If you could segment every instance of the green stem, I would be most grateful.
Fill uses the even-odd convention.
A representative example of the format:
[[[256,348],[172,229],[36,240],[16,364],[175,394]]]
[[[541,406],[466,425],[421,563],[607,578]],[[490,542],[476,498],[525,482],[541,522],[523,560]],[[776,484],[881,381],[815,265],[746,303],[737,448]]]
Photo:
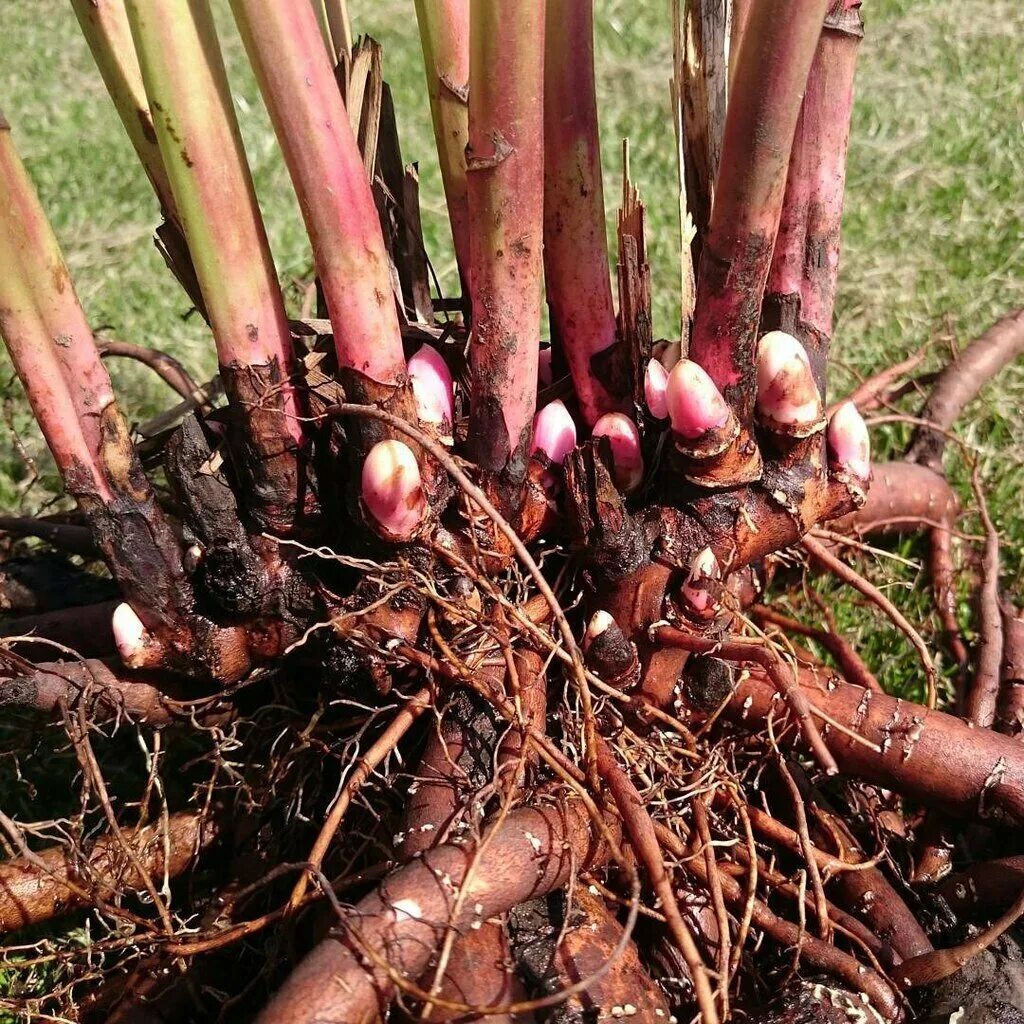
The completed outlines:
[[[470,0],[415,0],[430,106],[440,168],[464,299],[468,300],[470,255],[469,226],[465,152],[469,137],[469,112],[468,105]]]
[[[261,526],[284,535],[293,531],[304,513],[310,511],[310,499],[299,499],[302,472],[298,456],[303,441],[295,390],[289,379],[292,372],[291,343],[283,300],[243,148],[212,15],[207,0],[127,0],[128,16],[161,151],[216,343],[225,388],[235,412],[233,454],[237,472],[252,499],[247,504]]]
[[[183,571],[177,540],[162,515],[135,452],[126,423],[117,406],[91,330],[76,295],[59,246],[11,138],[10,126],[0,115],[0,278],[0,333],[67,488],[86,515],[96,543],[125,594],[149,628],[180,627],[191,600],[191,589]]]

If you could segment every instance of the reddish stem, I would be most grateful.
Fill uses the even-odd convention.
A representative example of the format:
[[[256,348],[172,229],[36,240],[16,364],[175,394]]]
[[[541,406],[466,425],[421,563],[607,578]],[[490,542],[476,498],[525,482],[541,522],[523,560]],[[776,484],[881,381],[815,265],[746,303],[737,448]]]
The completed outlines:
[[[807,350],[819,389],[824,394],[826,363],[830,338],[840,251],[840,232],[858,43],[863,33],[858,0],[832,0],[808,79],[789,164],[783,210],[762,315],[765,329],[783,329],[799,337]]]
[[[471,238],[474,333],[470,347],[472,386],[469,443],[470,454],[481,468],[505,476],[501,501],[508,507],[514,506],[525,473],[536,395],[541,309],[543,224],[543,78],[544,0],[521,0],[511,5],[483,2],[472,5],[469,129],[467,160]]]
[[[374,201],[361,156],[311,5],[287,0],[232,0],[233,9],[292,177],[313,248],[316,268],[332,324],[339,365],[379,384],[396,387],[403,381],[406,368],[397,313],[390,280],[389,262]]]
[[[181,564],[178,542],[159,510],[139,462],[84,313],[76,295],[62,253],[12,141],[9,125],[0,115],[0,183],[5,199],[0,206],[0,330],[37,420],[68,489],[86,515],[97,544],[123,589],[152,627],[178,620],[191,595]]]
[[[767,0],[752,7],[743,37],[726,120],[721,159],[709,232],[701,257],[691,354],[708,372],[746,424],[753,411],[754,350],[762,295],[768,274],[785,191],[786,172],[800,106],[829,0]]]
[[[610,389],[594,358],[615,344],[617,336],[609,269],[594,73],[593,0],[565,4],[548,4],[545,37],[544,121],[544,270],[553,335],[563,347],[584,421],[591,427],[604,413],[627,410],[620,390]]]

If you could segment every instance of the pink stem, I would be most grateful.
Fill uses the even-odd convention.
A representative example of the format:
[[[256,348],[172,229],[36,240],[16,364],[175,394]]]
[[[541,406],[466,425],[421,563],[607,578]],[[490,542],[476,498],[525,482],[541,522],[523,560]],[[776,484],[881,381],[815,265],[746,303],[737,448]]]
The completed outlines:
[[[469,442],[470,454],[483,469],[506,476],[504,503],[514,504],[525,473],[536,395],[541,307],[543,224],[543,66],[544,0],[523,0],[507,5],[486,0],[472,5],[468,172],[471,237],[474,333],[470,348],[472,383]]]
[[[843,205],[856,61],[863,30],[859,9],[861,0],[833,0],[825,26],[804,104],[810,122],[818,125],[821,134],[817,145],[819,157],[811,184],[807,218],[807,258],[801,290],[803,320],[822,337],[830,338],[840,251],[840,229]]]
[[[750,11],[740,47],[726,123],[710,228],[701,256],[691,354],[708,372],[744,423],[749,423],[753,407],[754,348],[758,329],[761,300],[771,261],[785,190],[786,172],[802,98],[829,0],[763,0]]]
[[[790,160],[783,210],[762,312],[762,324],[765,329],[782,329],[800,338],[807,350],[819,389],[824,395],[825,369],[830,338],[839,259],[841,221],[856,60],[861,35],[860,0],[833,0],[811,69]]]
[[[404,380],[406,367],[385,246],[369,181],[310,3],[291,0],[231,0],[235,15],[289,168],[312,243],[317,270],[333,328],[339,364],[380,384],[396,386]]]
[[[160,512],[138,460],[125,421],[118,408],[90,328],[74,290],[61,250],[14,146],[9,125],[0,114],[0,286],[0,330],[33,411],[68,490],[87,517],[97,544],[129,600],[137,605],[151,627],[177,623],[192,593],[183,573],[177,541]]]
[[[604,379],[593,358],[616,343],[617,337],[609,270],[594,73],[593,0],[582,0],[570,4],[549,3],[545,36],[544,121],[545,164],[544,268],[553,335],[563,347],[584,421],[591,427],[603,414],[628,409],[621,390],[624,382]]]

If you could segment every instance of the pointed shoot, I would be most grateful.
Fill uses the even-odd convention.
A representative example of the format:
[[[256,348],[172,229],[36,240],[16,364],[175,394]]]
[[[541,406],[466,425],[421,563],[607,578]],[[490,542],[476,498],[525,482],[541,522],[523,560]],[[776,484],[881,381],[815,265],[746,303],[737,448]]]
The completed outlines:
[[[720,579],[720,568],[716,557],[710,548],[705,548],[696,555],[691,565],[691,573],[681,589],[681,595],[688,611],[699,618],[705,618],[713,614],[717,601],[718,583]]]
[[[646,403],[651,416],[659,421],[667,418],[669,414],[666,395],[669,373],[657,359],[651,359],[646,367],[644,386]]]
[[[637,426],[631,418],[621,413],[610,413],[601,417],[593,428],[593,437],[607,437],[611,447],[615,481],[620,489],[628,493],[638,488],[643,478],[644,466],[640,438]]]
[[[371,449],[364,463],[361,476],[362,499],[367,512],[383,536],[390,540],[401,541],[409,540],[423,522],[427,508],[422,486],[420,470],[410,447],[398,440],[386,440],[378,443]]]
[[[866,424],[853,402],[844,402],[833,415],[829,423],[827,437],[830,460],[833,470],[848,473],[862,481],[867,481],[870,475],[870,440]]]
[[[730,410],[717,387],[702,367],[688,359],[681,359],[675,366],[669,376],[666,389],[666,403],[674,432],[687,440],[695,440],[704,436],[708,431],[723,427],[729,420]]]
[[[443,436],[450,436],[454,419],[453,386],[452,375],[444,358],[432,345],[425,344],[409,359],[408,368],[419,419],[424,422],[435,425]]]
[[[762,420],[767,426],[785,433],[806,434],[817,428],[822,416],[821,398],[814,380],[806,351],[796,338],[786,332],[774,331],[763,336],[759,342],[757,366],[757,407]]]
[[[560,465],[568,454],[576,447],[577,441],[576,426],[567,408],[561,400],[554,400],[539,411],[534,420],[533,453],[543,453],[554,465]]]

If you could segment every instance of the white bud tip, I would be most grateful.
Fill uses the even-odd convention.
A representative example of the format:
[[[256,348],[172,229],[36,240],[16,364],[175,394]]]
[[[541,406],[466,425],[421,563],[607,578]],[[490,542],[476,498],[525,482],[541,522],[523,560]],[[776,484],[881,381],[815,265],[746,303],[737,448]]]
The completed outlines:
[[[450,432],[454,413],[452,376],[445,360],[433,346],[425,343],[408,361],[408,370],[419,419],[424,422],[447,428]]]
[[[598,610],[592,616],[587,626],[584,637],[584,649],[586,650],[594,640],[606,631],[610,626],[614,625],[614,620],[610,614],[603,610]]]
[[[777,423],[798,426],[812,423],[821,417],[821,399],[812,374],[806,351],[801,343],[793,336],[783,331],[773,331],[763,336],[758,344],[757,365],[757,405],[765,416]]]
[[[835,467],[848,472],[862,480],[867,480],[870,475],[870,441],[867,426],[853,402],[845,402],[836,409],[829,423],[827,437],[830,454]]]
[[[659,420],[667,418],[668,414],[668,409],[666,397],[666,390],[669,376],[668,372],[662,364],[655,359],[651,359],[646,368],[644,381],[645,399],[649,411],[652,417]]]
[[[611,448],[615,480],[618,487],[626,492],[634,491],[642,482],[644,467],[639,432],[637,426],[631,418],[622,413],[608,413],[601,417],[595,425],[592,432],[593,437],[607,437]]]
[[[561,400],[555,400],[542,408],[535,416],[532,452],[542,452],[554,465],[560,465],[568,454],[576,447],[577,439],[576,426],[567,408]]]
[[[720,571],[718,560],[710,548],[705,548],[694,557],[689,577],[682,587],[682,594],[686,601],[698,612],[708,611],[713,605],[713,597],[707,586],[708,582],[719,579]]]
[[[126,603],[120,603],[115,609],[112,615],[112,631],[118,652],[124,662],[128,665],[141,654],[145,643],[146,632],[143,624],[132,608]]]
[[[426,503],[422,488],[420,470],[413,453],[407,445],[394,439],[379,442],[371,449],[364,463],[361,476],[362,498],[367,511],[390,539],[403,540],[410,539],[423,520],[426,512]]]
[[[709,430],[722,427],[728,422],[730,410],[714,382],[702,367],[689,359],[681,359],[670,373],[666,388],[666,404],[674,432],[689,441],[699,438]]]

